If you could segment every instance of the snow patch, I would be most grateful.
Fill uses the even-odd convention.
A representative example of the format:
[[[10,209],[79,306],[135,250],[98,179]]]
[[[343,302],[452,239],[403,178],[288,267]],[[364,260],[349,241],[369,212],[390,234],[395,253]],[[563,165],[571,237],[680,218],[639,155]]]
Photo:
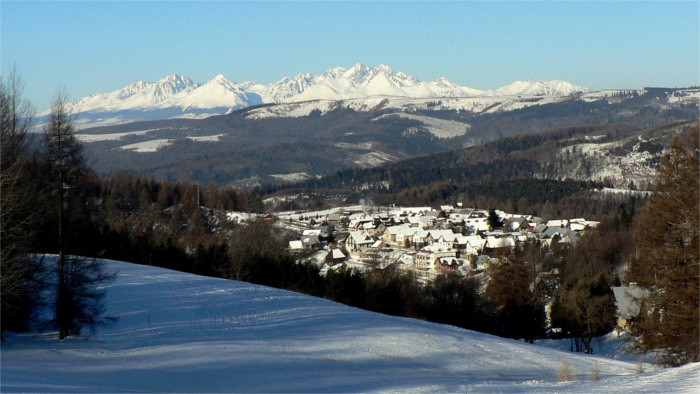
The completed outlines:
[[[373,152],[365,153],[354,159],[353,158],[353,163],[359,166],[364,168],[369,167],[374,167],[379,166],[385,163],[398,160],[397,158],[387,153],[382,152],[378,151]]]
[[[207,136],[188,136],[187,138],[193,141],[200,142],[204,142],[217,141],[222,137],[224,136],[223,132],[222,134],[219,134]]]
[[[168,146],[172,144],[172,139],[157,139],[155,140],[146,141],[122,146],[121,145],[120,149],[125,150],[132,150],[138,153],[150,153],[155,152],[160,148]]]
[[[305,172],[297,172],[299,173],[279,174],[273,174],[269,176],[271,177],[284,182],[298,182],[306,180],[313,177]]]
[[[447,120],[426,116],[404,113],[400,113],[398,114],[386,114],[373,119],[373,121],[393,116],[397,116],[421,122],[425,125],[426,130],[438,138],[443,139],[447,139],[465,135],[471,126],[468,124],[460,122]]]

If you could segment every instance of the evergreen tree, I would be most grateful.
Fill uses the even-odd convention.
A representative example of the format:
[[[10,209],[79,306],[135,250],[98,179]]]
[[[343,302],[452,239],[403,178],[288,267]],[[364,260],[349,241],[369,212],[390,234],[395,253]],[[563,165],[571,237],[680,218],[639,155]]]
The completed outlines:
[[[532,270],[529,263],[515,256],[519,251],[515,251],[508,257],[504,257],[496,264],[489,268],[489,279],[486,289],[486,295],[492,309],[494,332],[499,335],[511,338],[532,340],[543,335],[545,322],[544,305],[537,299],[532,286],[533,281]]]
[[[497,213],[495,209],[490,209],[489,212],[487,220],[488,224],[491,229],[501,228],[503,224],[501,223],[500,218]]]
[[[669,365],[679,365],[700,360],[700,318],[699,314],[700,284],[700,265],[699,160],[700,148],[697,123],[689,129],[686,137],[678,135],[672,140],[669,150],[662,161],[652,194],[638,221],[638,251],[632,260],[627,279],[654,290],[652,299],[644,300],[640,318],[632,324],[635,331],[641,332],[641,349],[645,351],[654,350],[660,355],[659,362]]]

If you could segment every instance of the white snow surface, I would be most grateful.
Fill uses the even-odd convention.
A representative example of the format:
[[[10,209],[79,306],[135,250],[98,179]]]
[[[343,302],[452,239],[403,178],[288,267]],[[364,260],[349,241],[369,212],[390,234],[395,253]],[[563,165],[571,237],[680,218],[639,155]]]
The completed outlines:
[[[296,172],[298,173],[278,174],[273,174],[269,176],[276,179],[285,182],[298,182],[306,180],[312,178],[312,176],[305,172]]]
[[[56,340],[56,331],[39,334],[8,334],[2,345],[2,392],[109,392],[136,391],[159,392],[424,392],[508,391],[693,392],[700,384],[700,363],[637,375],[635,363],[568,353],[443,325],[367,312],[325,300],[251,284],[197,276],[146,266],[107,261],[108,268],[119,270],[116,281],[107,288],[106,313],[119,318],[116,323],[99,329],[91,337]],[[556,383],[557,366],[564,359],[572,366],[576,381]],[[601,380],[593,383],[588,378],[595,363],[599,366]]]
[[[138,153],[151,153],[155,152],[160,148],[168,146],[172,144],[172,140],[168,139],[155,139],[147,141],[125,145],[120,147],[120,149],[125,150],[132,150]]]
[[[221,133],[223,134],[210,135],[206,136],[188,136],[187,138],[193,141],[198,142],[210,142],[217,141],[226,134]]]
[[[428,116],[419,115],[404,113],[400,113],[396,114],[386,114],[379,117],[374,120],[392,116],[397,116],[422,122],[430,133],[441,139],[444,139],[456,137],[466,134],[468,129],[472,126],[468,124],[450,120],[446,120]]]
[[[102,111],[114,111],[136,109],[155,108],[159,108],[161,103],[178,93],[185,93],[192,92],[201,86],[184,76],[174,74],[165,77],[156,82],[147,82],[140,80],[132,83],[121,89],[106,93],[97,93],[69,104],[68,109],[73,114],[97,110]],[[50,114],[50,109],[37,115],[44,116]]]
[[[83,134],[79,133],[75,134],[76,138],[82,142],[86,143],[95,142],[107,141],[112,140],[118,140],[122,138],[127,136],[138,135],[144,135],[151,131],[158,130],[156,129],[149,129],[145,130],[141,130],[137,131],[116,133],[98,134]]]

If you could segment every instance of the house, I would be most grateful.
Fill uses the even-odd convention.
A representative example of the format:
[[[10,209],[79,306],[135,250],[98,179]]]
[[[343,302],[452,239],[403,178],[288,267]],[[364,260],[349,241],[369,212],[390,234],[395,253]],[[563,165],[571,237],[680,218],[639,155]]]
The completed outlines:
[[[480,210],[475,210],[470,213],[469,218],[487,218],[488,216],[488,211]]]
[[[382,237],[383,240],[388,243],[392,242],[396,242],[396,236],[398,232],[402,229],[408,227],[405,225],[397,225],[393,226],[387,226]]]
[[[291,240],[293,241],[289,241],[289,247],[290,251],[294,252],[298,252],[304,249],[304,246],[302,241],[300,240]]]
[[[330,261],[329,260],[330,265],[338,264],[344,261],[346,257],[344,253],[339,249],[335,248],[330,251],[327,257]]]
[[[412,227],[417,227],[421,226],[421,217],[414,215],[410,216],[409,215],[406,219],[407,224],[411,226]]]
[[[320,247],[321,245],[319,238],[317,235],[308,235],[306,236],[302,236],[301,240],[305,249],[312,249],[316,247]]]
[[[379,249],[387,247],[386,243],[385,242],[381,240],[376,240],[370,247],[373,249]]]
[[[439,209],[447,214],[452,213],[450,212],[454,211],[454,206],[450,205],[441,205]]]
[[[586,229],[587,225],[583,223],[577,223],[571,222],[569,226],[570,229],[574,231],[582,231]]]
[[[456,250],[447,245],[435,243],[423,248],[416,253],[415,264],[416,269],[423,270],[427,270],[434,266],[437,259],[444,257],[451,257],[456,258]]]
[[[511,218],[507,220],[505,227],[507,229],[510,231],[520,230],[524,230],[528,228],[529,227],[529,223],[527,219],[523,217],[511,217]]]
[[[442,257],[436,259],[434,265],[434,269],[439,272],[443,272],[456,271],[461,265],[459,261],[456,257]]]
[[[629,329],[630,325],[639,314],[643,300],[648,299],[651,295],[651,290],[638,286],[634,283],[632,283],[628,286],[612,287],[618,309],[618,330],[625,331]]]
[[[319,237],[321,233],[321,229],[307,229],[302,232],[302,236],[315,236]]]
[[[454,242],[456,235],[450,230],[430,230],[428,235],[426,238],[426,242],[430,243],[441,242],[446,242],[450,243]]]
[[[463,252],[469,255],[478,255],[483,250],[486,243],[486,240],[477,235],[467,236],[462,238],[466,241],[466,244]]]
[[[437,217],[433,215],[425,215],[418,218],[419,220],[419,226],[423,228],[428,228],[434,226],[437,219]]]
[[[535,226],[532,231],[537,234],[542,234],[547,230],[547,226],[544,224],[539,224]]]
[[[381,237],[386,229],[386,225],[383,223],[376,223],[375,221],[375,226],[367,230],[371,237]]]
[[[374,239],[366,232],[362,231],[351,231],[346,239],[345,244],[347,251],[353,252],[360,250],[364,250],[370,247],[374,243]]]
[[[420,248],[424,246],[428,243],[427,240],[427,236],[429,235],[429,231],[425,230],[420,230],[416,232],[415,232],[412,239],[412,244],[419,248]]]
[[[414,266],[415,264],[415,260],[416,252],[408,252],[399,256],[398,261],[404,265],[409,266]]]
[[[470,217],[470,218],[465,219],[465,226],[468,228],[470,232],[483,231],[481,232],[490,230],[490,227],[488,225],[488,221],[487,217],[480,217],[474,218]]]
[[[405,245],[407,240],[410,244],[413,240],[413,235],[421,229],[414,227],[404,227],[397,232],[395,238],[396,243],[401,245]]]
[[[484,251],[491,252],[495,251],[499,249],[512,249],[515,245],[515,241],[510,237],[501,237],[489,236],[485,238],[485,243],[483,249]]]
[[[476,258],[475,262],[474,266],[475,265],[477,270],[483,270],[489,268],[490,264],[491,264],[491,260],[490,256],[486,255],[478,255]]]
[[[339,224],[341,221],[342,220],[342,216],[339,214],[336,213],[328,215],[327,220],[329,224]]]
[[[565,219],[561,219],[563,220],[549,220],[546,224],[547,227],[567,227],[569,222]]]
[[[570,230],[566,228],[556,227],[548,227],[540,236],[545,240],[545,244],[550,245],[555,238],[562,243],[575,243],[578,239],[578,234],[574,231]]]

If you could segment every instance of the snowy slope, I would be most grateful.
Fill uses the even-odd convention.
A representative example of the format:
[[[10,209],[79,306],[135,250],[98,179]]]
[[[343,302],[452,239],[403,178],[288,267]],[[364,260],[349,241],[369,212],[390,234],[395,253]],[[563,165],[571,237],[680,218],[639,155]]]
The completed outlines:
[[[182,108],[184,111],[193,108],[205,109],[224,108],[238,109],[253,105],[262,104],[257,100],[251,101],[245,92],[236,84],[229,81],[224,75],[220,74],[210,81],[191,91],[184,91],[172,96],[158,104],[158,108],[168,108],[175,107]]]
[[[178,93],[187,94],[197,89],[200,85],[183,76],[174,74],[165,77],[156,82],[147,82],[140,80],[132,83],[121,89],[106,93],[98,93],[69,104],[69,109],[75,114],[83,112],[96,111],[104,112],[141,109],[156,108],[164,101]],[[50,110],[38,114],[39,117],[48,115]]]
[[[350,68],[334,67],[319,75],[303,73],[291,78],[285,77],[277,82],[265,85],[250,81],[236,84],[220,74],[204,84],[198,84],[183,76],[171,75],[156,82],[137,81],[121,89],[106,93],[98,93],[69,104],[69,108],[86,125],[106,125],[139,120],[152,120],[179,117],[194,118],[226,113],[232,110],[261,104],[292,103],[314,100],[332,100],[365,99],[375,97],[400,97],[416,99],[437,98],[485,98],[511,96],[565,96],[588,91],[588,89],[562,81],[518,81],[498,89],[485,91],[458,85],[443,77],[433,81],[421,81],[402,72],[396,72],[386,65],[371,67],[359,63]],[[48,110],[39,114],[40,120],[48,115]]]
[[[449,392],[480,391],[650,391],[655,392],[690,391],[700,385],[700,364],[642,375],[635,375],[636,364],[562,352],[447,326],[371,313],[324,300],[250,284],[196,276],[151,267],[108,261],[109,268],[120,270],[118,278],[108,289],[106,304],[108,314],[120,317],[116,324],[99,330],[90,339],[72,338],[59,342],[53,332],[42,335],[9,335],[2,348],[2,392],[31,391],[107,392],[124,391],[210,392],[336,392],[391,391],[410,392],[433,391]],[[569,361],[578,380],[574,382],[556,383],[557,367],[563,358]],[[602,381],[586,381],[595,363],[599,365]]]
[[[494,93],[498,96],[508,95],[555,96],[566,95],[566,96],[578,93],[588,92],[588,89],[580,86],[577,86],[565,81],[556,80],[548,81],[531,81],[516,81],[511,84],[505,86],[497,89]]]

